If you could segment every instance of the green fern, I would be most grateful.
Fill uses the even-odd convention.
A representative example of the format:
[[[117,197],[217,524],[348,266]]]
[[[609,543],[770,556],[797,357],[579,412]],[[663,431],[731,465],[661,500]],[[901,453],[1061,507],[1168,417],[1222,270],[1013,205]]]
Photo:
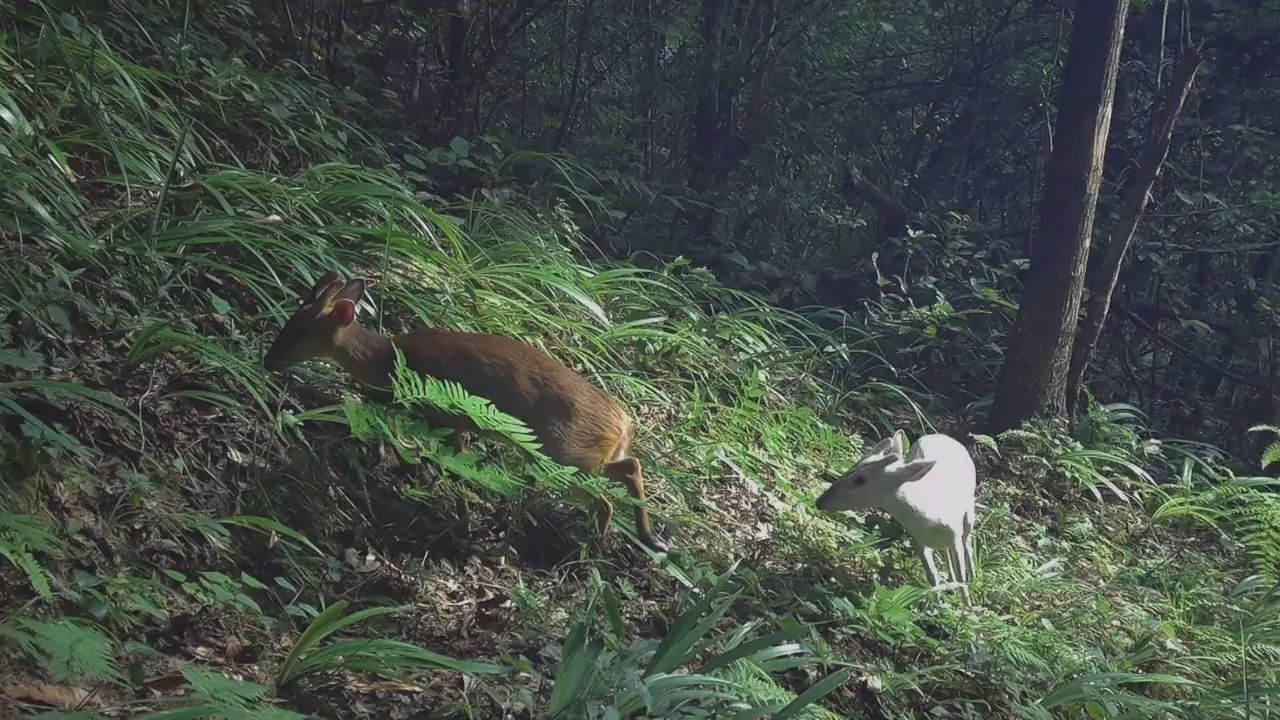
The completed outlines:
[[[0,513],[0,555],[25,574],[34,590],[45,600],[53,600],[49,571],[35,558],[35,553],[60,553],[63,548],[61,540],[48,530],[40,526],[33,516],[5,513]]]
[[[261,685],[233,679],[214,671],[191,667],[183,668],[183,675],[192,689],[194,695],[214,704],[235,706],[247,708],[261,703],[266,696],[267,688]]]
[[[538,484],[560,490],[582,488],[595,495],[607,492],[601,479],[579,474],[576,469],[558,464],[544,453],[535,435],[522,421],[499,410],[487,399],[470,394],[458,383],[417,374],[405,362],[403,354],[397,347],[395,370],[392,386],[394,401],[391,407],[376,406],[348,401],[344,406],[353,434],[365,439],[380,438],[391,442],[403,460],[413,462],[424,459],[461,478],[487,490],[510,495],[526,485],[516,474],[499,465],[479,465],[475,456],[469,453],[455,454],[444,441],[445,431],[432,428],[412,411],[422,408],[468,417],[484,433],[501,437],[520,450],[528,460],[524,469]]]
[[[1260,461],[1260,467],[1264,470],[1274,463],[1280,461],[1280,440],[1273,440],[1263,452]],[[1268,424],[1252,426],[1247,432],[1253,433],[1260,432],[1265,432],[1274,435],[1280,435],[1280,426]]]
[[[1264,470],[1274,463],[1280,460],[1280,441],[1275,441],[1268,445],[1261,456],[1260,465]]]
[[[500,435],[535,458],[549,460],[541,451],[541,445],[532,431],[521,420],[500,411],[488,399],[470,394],[458,383],[422,375],[412,370],[406,363],[402,352],[397,346],[393,387],[396,403],[409,407],[426,406],[449,414],[466,416],[471,419],[480,430]]]
[[[196,704],[180,708],[141,715],[138,720],[200,720],[206,718],[213,720],[301,720],[305,715],[271,706],[266,698],[267,688],[257,683],[233,679],[213,671],[187,666],[182,671]]]
[[[364,440],[380,439],[389,442],[403,461],[413,463],[426,460],[483,489],[505,495],[515,494],[523,485],[518,478],[501,466],[482,466],[477,464],[474,455],[455,455],[443,440],[444,431],[434,430],[424,421],[400,410],[348,400],[343,405],[353,435]]]
[[[41,665],[54,682],[103,681],[122,684],[124,677],[116,666],[114,641],[97,629],[66,619],[49,622],[19,617],[9,624],[0,626],[0,636],[9,639],[31,658]]]
[[[1231,536],[1245,547],[1255,565],[1260,571],[1273,573],[1280,568],[1280,496],[1275,492],[1280,486],[1280,481],[1273,478],[1238,478],[1228,475],[1225,480],[1202,490],[1183,489],[1180,493],[1170,496],[1152,514],[1153,521],[1169,521],[1183,519],[1191,519]]]
[[[1280,570],[1280,496],[1276,496],[1273,488],[1269,491],[1259,491],[1246,501],[1238,503],[1226,513],[1227,520],[1236,528],[1237,538],[1248,550],[1255,565],[1260,571],[1274,574]]]
[[[29,553],[6,544],[0,538],[0,555],[25,574],[33,589],[45,600],[53,600],[50,576],[42,565]]]
[[[1274,463],[1280,460],[1280,441],[1276,441],[1271,443],[1264,451],[1261,458],[1261,468],[1264,470]]]

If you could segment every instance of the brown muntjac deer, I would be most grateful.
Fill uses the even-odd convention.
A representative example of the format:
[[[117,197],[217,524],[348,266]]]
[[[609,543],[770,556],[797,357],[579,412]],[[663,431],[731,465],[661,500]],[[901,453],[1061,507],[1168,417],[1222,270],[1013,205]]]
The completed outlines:
[[[547,455],[557,462],[590,473],[598,472],[624,485],[639,503],[635,511],[636,533],[645,544],[660,552],[669,548],[654,535],[647,510],[643,476],[639,462],[628,454],[634,428],[628,415],[611,397],[569,368],[527,344],[509,337],[427,328],[403,335],[383,336],[356,323],[356,307],[365,293],[366,281],[357,277],[344,283],[337,272],[330,272],[319,280],[283,328],[263,360],[267,370],[277,372],[308,359],[329,358],[381,398],[388,398],[397,347],[404,355],[406,364],[417,373],[460,384],[469,393],[486,398],[498,409],[521,420],[533,430]],[[468,417],[428,411],[424,416],[432,426],[452,429],[455,449],[464,435],[479,430]],[[596,498],[598,527],[602,535],[608,530],[614,508],[608,498]]]

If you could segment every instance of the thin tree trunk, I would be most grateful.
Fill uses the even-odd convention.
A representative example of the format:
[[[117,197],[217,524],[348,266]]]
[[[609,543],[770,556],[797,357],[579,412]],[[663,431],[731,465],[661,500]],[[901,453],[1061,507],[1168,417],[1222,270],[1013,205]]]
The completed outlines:
[[[720,27],[724,10],[724,0],[703,0],[699,30],[702,46],[697,75],[695,107],[691,123],[690,142],[687,161],[690,171],[690,186],[697,192],[705,192],[710,186],[714,163],[719,147],[721,128],[719,124],[722,98],[719,93],[720,86],[721,58]]]
[[[1049,162],[1039,222],[1018,316],[1010,337],[988,423],[992,432],[1007,430],[1035,416],[1063,416],[1066,412],[1066,387],[1072,347],[1077,322],[1114,95],[1128,0],[1080,0],[1076,7],[1063,84],[1059,94],[1056,144]]]
[[[1092,287],[1086,317],[1075,341],[1068,380],[1068,412],[1075,417],[1082,379],[1091,359],[1108,314],[1123,262],[1135,236],[1135,231],[1147,204],[1150,191],[1162,168],[1170,147],[1174,128],[1201,62],[1199,51],[1191,49],[1180,59],[1165,95],[1154,114],[1149,139],[1139,167],[1126,187],[1121,203],[1119,221],[1106,246],[1104,257]]]
[[[447,82],[439,97],[439,112],[442,119],[453,123],[454,132],[464,134],[466,99],[471,78],[470,57],[471,9],[467,0],[455,0],[447,12],[445,25],[446,37],[446,63],[448,75]]]
[[[586,0],[582,7],[580,24],[578,30],[576,48],[567,96],[563,100],[563,106],[559,123],[552,142],[552,147],[557,150],[562,149],[568,138],[573,126],[576,107],[579,102],[579,91],[581,86],[583,61],[587,53],[593,18],[594,0]]]
[[[638,94],[636,111],[640,143],[643,148],[642,176],[647,178],[653,169],[654,161],[655,123],[655,108],[658,91],[658,56],[663,39],[657,24],[656,0],[639,0],[644,7],[645,39],[643,53],[643,71]]]

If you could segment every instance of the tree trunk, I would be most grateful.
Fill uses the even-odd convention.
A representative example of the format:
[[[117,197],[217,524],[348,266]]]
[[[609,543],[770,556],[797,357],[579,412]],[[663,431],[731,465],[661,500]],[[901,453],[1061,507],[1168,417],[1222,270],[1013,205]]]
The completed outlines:
[[[654,164],[655,123],[657,116],[655,110],[657,100],[659,83],[659,71],[658,58],[664,39],[657,22],[656,0],[640,0],[640,4],[644,6],[643,22],[645,39],[643,53],[643,69],[636,106],[636,113],[638,134],[632,140],[638,139],[643,150],[641,176],[647,179],[652,171]]]
[[[1166,94],[1154,114],[1147,145],[1138,168],[1125,189],[1117,225],[1106,246],[1103,260],[1091,289],[1086,317],[1077,337],[1072,355],[1068,383],[1068,410],[1071,417],[1075,414],[1084,373],[1090,361],[1108,314],[1123,262],[1133,239],[1137,225],[1147,204],[1150,191],[1161,170],[1170,148],[1173,130],[1201,62],[1199,52],[1193,49],[1186,52],[1179,62]]]
[[[454,133],[465,134],[465,104],[471,78],[471,51],[469,44],[471,30],[470,7],[468,0],[454,0],[447,12],[445,26],[445,58],[447,70],[447,81],[439,96],[439,116],[446,122],[453,122]]]
[[[700,20],[701,55],[696,81],[696,99],[692,119],[687,161],[690,172],[690,186],[695,192],[702,193],[709,189],[715,159],[718,153],[722,129],[720,125],[722,99],[720,95],[721,53],[720,28],[724,10],[724,0],[704,0]]]
[[[582,85],[583,63],[588,54],[595,0],[586,0],[582,6],[580,23],[577,34],[577,42],[568,91],[564,99],[560,119],[551,144],[553,149],[560,152],[568,140],[574,124],[576,109],[581,100],[580,89]],[[588,90],[581,90],[582,94]]]
[[[1080,0],[1076,9],[1063,83],[1058,100],[1059,113],[1054,147],[1047,170],[1042,207],[1017,319],[1010,337],[988,423],[992,432],[1007,430],[1034,416],[1063,416],[1066,412],[1066,390],[1072,343],[1078,315],[1114,94],[1128,0]]]

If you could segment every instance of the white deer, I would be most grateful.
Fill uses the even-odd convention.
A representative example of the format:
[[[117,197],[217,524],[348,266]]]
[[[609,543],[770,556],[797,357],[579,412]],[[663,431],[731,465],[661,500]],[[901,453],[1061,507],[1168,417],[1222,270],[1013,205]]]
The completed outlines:
[[[904,458],[906,437],[902,429],[873,446],[855,466],[831,485],[817,500],[817,507],[825,513],[882,508],[903,525],[912,539],[912,544],[924,567],[928,580],[936,590],[963,588],[966,603],[969,599],[968,584],[973,578],[973,530],[976,520],[975,492],[976,472],[973,461],[965,447],[953,438],[940,434],[923,435],[913,446],[910,456]],[[951,583],[940,585],[934,551],[942,552],[947,559]]]

